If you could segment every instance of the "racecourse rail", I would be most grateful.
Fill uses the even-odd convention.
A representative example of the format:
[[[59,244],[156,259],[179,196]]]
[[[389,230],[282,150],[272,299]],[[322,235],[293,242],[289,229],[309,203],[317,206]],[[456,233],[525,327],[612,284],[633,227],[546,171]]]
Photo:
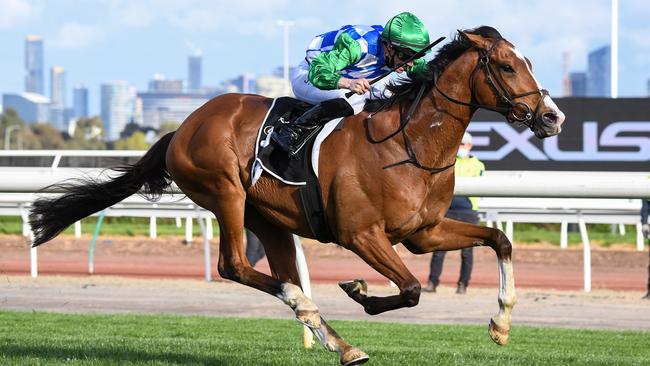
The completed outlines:
[[[488,225],[506,223],[505,233],[512,240],[514,222],[561,223],[561,247],[566,248],[568,223],[578,223],[582,237],[584,260],[584,291],[591,291],[591,253],[586,223],[617,223],[622,232],[625,224],[635,225],[637,233],[637,250],[643,250],[643,240],[639,218],[640,197],[650,197],[650,177],[648,173],[628,172],[487,171],[482,177],[456,179],[455,194],[480,197],[481,214]],[[30,235],[26,220],[28,211],[39,190],[43,194],[57,194],[56,188],[41,190],[54,183],[71,178],[89,177],[106,179],[117,174],[100,168],[83,168],[59,167],[63,159],[73,157],[129,158],[135,159],[143,155],[145,151],[17,150],[0,151],[0,159],[10,160],[36,158],[46,162],[47,167],[0,166],[0,215],[20,215],[23,219],[23,235]],[[200,208],[183,196],[177,187],[173,185],[174,196],[166,196],[159,202],[151,203],[135,195],[106,210],[105,215],[150,217],[150,237],[156,237],[156,217],[186,218],[186,240],[191,241],[192,217],[198,221],[204,240],[206,279],[211,281],[209,241],[212,237],[212,214]],[[294,237],[300,260],[297,264],[308,289],[308,274],[299,240]],[[31,251],[32,277],[37,275],[37,253],[35,247]],[[75,235],[80,235],[80,226],[75,224]]]

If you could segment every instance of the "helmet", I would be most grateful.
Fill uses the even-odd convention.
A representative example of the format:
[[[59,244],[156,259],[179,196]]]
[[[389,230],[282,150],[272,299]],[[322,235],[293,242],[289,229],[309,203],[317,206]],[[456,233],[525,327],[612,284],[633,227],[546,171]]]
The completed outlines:
[[[423,23],[414,15],[408,12],[404,12],[395,16],[388,21],[381,34],[382,39],[394,46],[401,48],[409,49],[415,52],[419,52],[424,48],[429,45],[429,35]]]

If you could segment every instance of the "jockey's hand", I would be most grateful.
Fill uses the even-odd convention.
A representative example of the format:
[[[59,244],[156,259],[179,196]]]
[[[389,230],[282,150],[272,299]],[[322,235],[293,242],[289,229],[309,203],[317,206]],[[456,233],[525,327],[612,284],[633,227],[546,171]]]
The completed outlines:
[[[371,86],[368,79],[350,79],[341,77],[339,80],[339,87],[341,88],[348,89],[359,95],[363,94],[369,91]]]
[[[642,227],[643,236],[650,240],[650,225],[648,224],[644,224]]]

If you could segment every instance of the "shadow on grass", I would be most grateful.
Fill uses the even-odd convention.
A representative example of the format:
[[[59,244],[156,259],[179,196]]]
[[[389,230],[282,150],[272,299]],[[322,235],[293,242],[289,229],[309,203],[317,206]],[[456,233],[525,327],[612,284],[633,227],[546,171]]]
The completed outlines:
[[[112,348],[92,347],[84,345],[82,349],[52,346],[46,346],[0,345],[0,355],[6,357],[29,358],[38,358],[53,361],[60,361],[64,362],[69,360],[104,361],[116,363],[133,362],[140,362],[144,363],[155,362],[160,362],[174,364],[193,364],[216,365],[230,365],[238,361],[232,357],[223,358],[212,356],[199,356],[188,354],[169,352],[145,352],[129,350],[120,350]]]

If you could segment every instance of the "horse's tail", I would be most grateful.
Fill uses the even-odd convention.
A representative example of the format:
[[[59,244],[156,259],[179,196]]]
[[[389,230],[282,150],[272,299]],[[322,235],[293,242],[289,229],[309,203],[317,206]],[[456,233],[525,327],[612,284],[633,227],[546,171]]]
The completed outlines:
[[[45,198],[37,199],[33,204],[29,217],[29,222],[34,235],[33,248],[50,240],[76,221],[111,206],[136,193],[144,186],[142,195],[151,200],[159,199],[167,187],[171,185],[172,181],[166,166],[165,160],[166,152],[174,133],[174,131],[165,135],[151,147],[147,153],[136,163],[112,169],[112,170],[124,173],[116,177],[103,181],[99,179],[87,178],[68,180],[43,189],[54,188],[64,193],[60,196],[53,198]]]

